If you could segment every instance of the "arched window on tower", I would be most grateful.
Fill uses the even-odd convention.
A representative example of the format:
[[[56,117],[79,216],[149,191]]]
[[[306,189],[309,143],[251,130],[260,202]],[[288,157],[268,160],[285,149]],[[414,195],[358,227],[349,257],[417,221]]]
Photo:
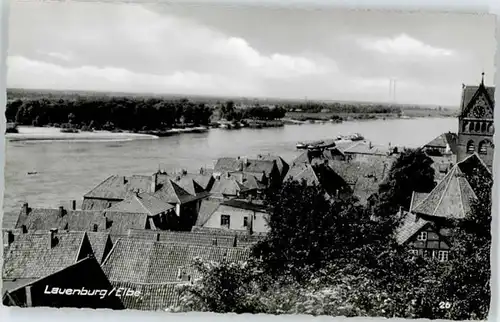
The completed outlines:
[[[487,128],[487,126],[486,122],[482,122],[481,127],[481,132],[484,132],[482,133],[486,132]]]
[[[474,153],[475,149],[475,146],[473,141],[471,139],[467,144],[467,153]]]
[[[481,131],[480,130],[481,125],[480,122],[475,122],[475,129],[473,129],[477,132]]]
[[[493,133],[494,131],[494,127],[493,123],[490,123],[488,127],[488,131],[489,133]]]
[[[484,140],[479,143],[478,150],[479,154],[486,155],[488,151],[488,147],[490,146],[490,142],[488,140]]]
[[[462,125],[462,132],[468,132],[469,124],[469,122],[468,121],[464,121]]]

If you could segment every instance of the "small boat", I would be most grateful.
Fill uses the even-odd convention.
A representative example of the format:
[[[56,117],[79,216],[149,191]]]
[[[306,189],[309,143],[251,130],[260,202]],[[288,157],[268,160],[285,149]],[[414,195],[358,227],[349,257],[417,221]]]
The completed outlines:
[[[296,144],[296,148],[299,149],[303,149],[307,148],[307,145],[304,143],[300,142]]]
[[[35,171],[31,171],[27,172],[27,175],[35,175],[38,173]]]
[[[364,140],[364,137],[358,133],[354,133],[356,134],[349,135],[344,138],[351,141],[359,141]]]

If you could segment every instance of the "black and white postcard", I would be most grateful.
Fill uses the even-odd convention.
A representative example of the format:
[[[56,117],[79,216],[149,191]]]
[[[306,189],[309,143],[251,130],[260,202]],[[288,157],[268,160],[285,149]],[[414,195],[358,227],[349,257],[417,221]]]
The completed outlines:
[[[174,313],[199,312],[463,320],[486,320],[490,309],[490,260],[494,140],[496,19],[493,15],[460,13],[375,11],[264,5],[158,2],[15,1],[9,5],[3,227],[2,303],[6,306],[160,311]]]

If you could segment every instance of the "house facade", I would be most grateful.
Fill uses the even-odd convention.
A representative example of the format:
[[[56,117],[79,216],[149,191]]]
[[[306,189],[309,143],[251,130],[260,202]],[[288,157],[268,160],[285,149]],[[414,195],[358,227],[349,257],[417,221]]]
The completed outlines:
[[[237,232],[247,232],[251,234],[264,234],[268,232],[269,228],[267,224],[267,218],[268,214],[264,206],[260,203],[256,201],[243,200],[239,199],[225,200],[213,208],[210,213],[206,214],[204,220],[197,223],[200,227],[216,229],[220,229]]]

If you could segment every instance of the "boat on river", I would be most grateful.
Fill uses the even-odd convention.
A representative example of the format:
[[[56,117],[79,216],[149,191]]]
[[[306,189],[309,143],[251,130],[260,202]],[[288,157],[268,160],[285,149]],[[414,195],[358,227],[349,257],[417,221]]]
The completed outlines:
[[[340,135],[334,139],[330,139],[311,141],[299,142],[295,145],[297,149],[324,149],[334,147],[336,144],[336,142],[359,141],[364,140],[364,137],[358,133],[353,134],[344,136]]]

